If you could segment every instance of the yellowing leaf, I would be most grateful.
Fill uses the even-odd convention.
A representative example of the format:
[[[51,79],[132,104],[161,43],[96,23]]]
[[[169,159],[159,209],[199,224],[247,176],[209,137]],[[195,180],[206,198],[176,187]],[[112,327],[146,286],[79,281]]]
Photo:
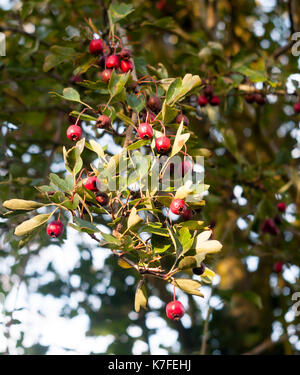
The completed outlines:
[[[214,253],[218,252],[222,249],[222,245],[219,241],[215,240],[207,240],[209,241],[202,242],[198,244],[197,242],[196,247],[196,251],[198,254],[203,252],[206,253]]]
[[[53,213],[53,212],[49,214],[41,214],[36,216],[29,220],[25,221],[21,224],[17,226],[14,233],[18,236],[22,236],[27,234],[31,232],[40,226],[44,224],[49,220]]]
[[[196,295],[202,297],[204,297],[202,293],[198,290],[201,286],[201,283],[195,280],[189,279],[174,279],[175,282],[178,287],[184,291],[189,294]]]
[[[118,259],[118,264],[121,268],[125,269],[132,268],[132,266],[124,260],[121,258]]]
[[[137,211],[135,207],[133,207],[131,211],[129,216],[127,225],[128,229],[134,226],[139,223],[142,219],[137,213]]]
[[[34,201],[30,201],[19,199],[12,199],[4,202],[3,201],[3,206],[8,209],[13,210],[33,210],[43,206],[43,204]]]
[[[147,292],[146,287],[143,281],[141,280],[138,284],[135,296],[135,311],[138,312],[139,312],[141,307],[147,310]]]

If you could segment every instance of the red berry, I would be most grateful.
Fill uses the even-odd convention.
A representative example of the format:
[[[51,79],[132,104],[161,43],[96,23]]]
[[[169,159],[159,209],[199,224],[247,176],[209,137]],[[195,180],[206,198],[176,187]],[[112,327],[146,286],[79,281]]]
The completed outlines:
[[[192,165],[189,161],[185,160],[179,165],[179,171],[181,174],[183,178],[191,169],[192,171]]]
[[[126,48],[123,48],[120,53],[120,58],[123,60],[128,60],[130,59],[132,55],[130,50]]]
[[[185,200],[179,199],[174,199],[171,204],[170,207],[171,212],[177,215],[183,215],[187,208],[186,209],[186,205],[184,201]]]
[[[264,95],[260,93],[256,93],[255,96],[255,100],[257,104],[262,105],[266,104],[266,99],[265,95]]]
[[[149,123],[141,123],[139,126],[137,131],[140,138],[146,140],[144,139],[148,139],[152,138],[153,134],[153,130]]]
[[[76,125],[70,125],[67,130],[67,136],[70,140],[75,141],[79,140],[82,136],[82,130],[80,126]]]
[[[111,121],[109,117],[105,115],[100,115],[97,119],[96,124],[97,128],[103,129],[107,128],[111,125]]]
[[[93,177],[88,177],[84,183],[85,188],[91,191],[96,192],[100,190],[100,182],[96,176],[91,176]]]
[[[155,142],[156,148],[158,152],[158,153],[163,154],[168,152],[171,146],[171,142],[169,138],[165,136],[164,136],[157,138]]]
[[[162,105],[161,102],[160,98],[156,96],[151,96],[153,97],[149,98],[148,102],[148,106],[153,112],[157,112],[160,111]]]
[[[115,69],[119,68],[120,64],[120,61],[118,56],[116,55],[111,55],[107,58],[106,63],[106,68],[111,69],[115,68]]]
[[[214,96],[210,99],[209,103],[213,106],[217,106],[220,105],[220,98],[218,96]]]
[[[106,69],[102,71],[101,76],[102,80],[106,83],[108,83],[111,77],[112,71],[110,69]]]
[[[187,116],[181,114],[177,116],[176,119],[176,123],[180,124],[183,119],[183,121],[184,125],[187,126],[189,125],[189,120]]]
[[[280,261],[279,261],[275,264],[274,268],[275,272],[279,273],[282,272],[283,268],[283,263]]]
[[[101,192],[97,194],[96,199],[98,203],[102,206],[106,206],[108,204],[109,200],[109,198],[107,194],[103,192]]]
[[[192,218],[193,214],[192,210],[188,208],[187,207],[184,211],[183,215],[182,215],[184,220],[190,220]]]
[[[246,101],[246,102],[250,103],[254,103],[255,101],[255,95],[253,94],[246,94],[244,97],[244,98]]]
[[[133,63],[131,61],[123,60],[121,62],[121,69],[123,73],[127,73],[128,71],[133,70]]]
[[[279,211],[284,213],[286,210],[286,204],[284,202],[280,202],[277,204],[277,208]]]
[[[280,232],[276,225],[275,224],[274,220],[269,218],[264,221],[261,227],[261,229],[264,233],[268,233],[275,236],[279,234]]]
[[[103,52],[104,46],[104,42],[100,39],[94,39],[90,41],[89,47],[89,51],[93,54],[98,54]]]
[[[198,97],[198,103],[201,107],[205,107],[208,103],[208,101],[204,95],[202,95]]]
[[[51,237],[55,238],[59,236],[63,233],[64,229],[64,226],[62,222],[58,220],[57,221],[53,221],[48,224],[46,230],[47,234]]]
[[[294,109],[295,113],[298,113],[296,114],[300,113],[300,101],[294,104]]]
[[[196,267],[192,269],[193,273],[196,275],[202,275],[204,272],[206,267],[204,263],[202,261],[200,267]]]
[[[169,319],[174,320],[179,320],[184,315],[185,311],[184,307],[180,301],[171,301],[173,302],[169,302],[166,307],[166,314]]]

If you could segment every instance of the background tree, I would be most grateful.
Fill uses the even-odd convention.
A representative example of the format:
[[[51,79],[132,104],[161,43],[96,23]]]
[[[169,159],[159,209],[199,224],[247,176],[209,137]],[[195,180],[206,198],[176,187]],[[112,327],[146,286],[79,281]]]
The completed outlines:
[[[299,59],[290,52],[293,45],[292,34],[299,30],[299,6],[296,1],[255,2],[250,0],[228,1],[128,1],[134,8],[118,24],[118,34],[125,38],[133,51],[135,67],[138,77],[149,74],[159,79],[196,74],[213,86],[214,92],[221,100],[220,106],[197,106],[197,97],[190,97],[190,108],[186,107],[195,150],[206,149],[205,182],[211,187],[200,217],[213,228],[215,237],[223,243],[223,251],[208,263],[221,277],[219,284],[212,288],[212,308],[206,313],[193,296],[187,296],[189,322],[168,322],[171,328],[177,329],[180,353],[212,353],[233,354],[251,351],[270,353],[295,353],[299,348],[299,327],[291,310],[292,294],[299,289],[299,165],[299,118],[292,107],[299,99],[293,75],[299,71]],[[79,81],[100,79],[102,70],[87,49],[92,35],[88,19],[107,37],[109,30],[108,9],[112,2],[94,2],[26,1],[11,10],[0,9],[0,31],[5,32],[7,45],[6,57],[0,57],[1,82],[1,201],[17,198],[38,200],[41,196],[33,187],[48,184],[49,171],[65,176],[61,147],[70,143],[65,134],[69,124],[70,102],[52,99],[48,91],[61,93],[65,87],[73,87],[85,98],[91,95],[101,103],[101,88],[93,90]],[[13,235],[12,220],[17,224],[26,219],[2,216],[1,275],[1,295],[8,298],[16,285],[26,285],[30,293],[50,294],[63,301],[62,315],[69,317],[85,312],[90,320],[89,335],[113,334],[114,340],[106,352],[120,354],[130,354],[136,339],[125,331],[133,322],[143,330],[139,340],[149,343],[153,331],[147,323],[148,312],[134,316],[132,300],[135,287],[127,277],[137,275],[133,271],[120,268],[113,257],[107,257],[103,269],[94,271],[93,252],[85,237],[79,246],[80,260],[66,278],[50,262],[47,269],[52,281],[44,283],[39,273],[30,267],[50,240],[42,231],[32,243],[19,249],[19,239]],[[155,279],[150,279],[150,292],[166,304],[171,298],[170,290]],[[18,312],[4,305],[5,334],[10,336]],[[30,354],[48,350],[37,342],[31,348],[25,347],[22,334],[16,345]],[[79,290],[83,297],[73,307],[69,297]],[[74,287],[70,281],[72,274],[80,277],[80,286]],[[99,142],[111,144],[106,133],[98,134]],[[88,166],[93,159],[92,153],[85,152],[84,163]],[[165,317],[165,304],[161,304],[154,313]],[[101,300],[101,308],[94,309],[91,297]],[[269,340],[279,332],[280,339],[276,345]],[[286,203],[287,211],[278,210],[278,202]],[[83,124],[84,130],[93,136],[97,135]],[[244,95],[253,93],[261,95],[252,99]],[[279,272],[278,262],[282,262],[285,272]],[[114,147],[108,147],[107,152],[115,154]],[[253,271],[252,262],[257,262],[257,268]],[[201,318],[201,312],[207,316],[206,321]],[[67,240],[65,233],[60,243]],[[120,11],[131,8],[124,6]]]

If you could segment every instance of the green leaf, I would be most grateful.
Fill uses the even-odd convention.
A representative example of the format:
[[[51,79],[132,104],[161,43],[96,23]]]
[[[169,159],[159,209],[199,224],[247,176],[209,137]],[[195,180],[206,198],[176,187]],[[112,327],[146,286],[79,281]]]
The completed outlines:
[[[199,221],[189,220],[184,222],[177,224],[181,226],[181,227],[185,227],[191,230],[198,230],[202,228],[204,223],[204,221]]]
[[[183,254],[190,250],[193,244],[194,240],[191,234],[190,233],[188,228],[181,228],[179,231],[179,240],[182,246],[182,254]]]
[[[21,16],[22,20],[24,20],[32,13],[34,6],[35,3],[31,1],[27,1],[23,3],[21,11]]]
[[[79,200],[79,195],[77,194],[75,194],[73,198],[72,203],[70,200],[66,200],[63,204],[62,202],[62,206],[66,208],[71,210],[75,210],[78,206],[80,199]]]
[[[137,286],[135,297],[135,301],[134,305],[135,307],[135,311],[138,312],[140,311],[141,307],[146,310],[147,310],[147,292],[145,284],[143,280],[140,280]]]
[[[174,279],[175,282],[178,287],[187,293],[190,294],[202,297],[204,297],[202,293],[198,290],[201,286],[201,283],[195,280],[187,279]]]
[[[268,78],[265,71],[254,70],[246,66],[241,66],[237,68],[236,67],[235,71],[240,73],[248,77],[249,77],[250,80],[255,83],[260,82],[264,82],[268,80]]]
[[[20,199],[12,199],[10,200],[4,201],[2,205],[6,208],[10,210],[23,210],[27,211],[34,210],[40,207],[44,206],[44,204],[33,201],[29,201]]]
[[[97,152],[98,157],[99,157],[105,160],[105,154],[103,149],[100,145],[99,143],[94,140],[91,139],[90,142],[89,142],[92,149],[96,154]]]
[[[130,150],[134,150],[139,149],[143,146],[151,144],[149,140],[139,140],[135,142],[128,146],[127,148],[128,152]]]
[[[85,114],[86,113],[84,113],[80,115],[80,119],[86,121],[97,121],[97,118],[93,116]],[[80,113],[77,111],[72,111],[70,114],[70,116],[77,118]]]
[[[126,74],[116,74],[115,70],[113,70],[109,83],[108,88],[111,97],[110,99],[121,93],[121,92],[125,86],[131,74],[131,72],[127,72]]]
[[[128,106],[136,112],[138,113],[143,110],[143,109],[145,106],[145,100],[143,96],[143,95],[138,96],[135,94],[126,94],[126,98]]]
[[[162,228],[162,224],[160,223],[150,223],[146,225],[144,225],[141,229],[141,231],[150,233],[155,234],[160,236],[169,237],[169,232],[167,228]]]
[[[182,121],[177,131],[173,146],[170,158],[171,157],[177,154],[182,148],[190,137],[190,133],[181,134],[181,133],[183,129],[183,121]]]
[[[52,46],[50,49],[51,53],[47,56],[46,56],[43,68],[44,71],[47,72],[58,65],[73,58],[77,55],[76,51],[73,48],[69,47],[56,46]]]
[[[116,114],[118,118],[122,121],[123,121],[124,124],[130,126],[134,126],[134,124],[130,118],[126,116],[123,112],[122,113],[121,111]]]
[[[74,175],[76,175],[81,169],[83,164],[82,160],[80,156],[83,150],[85,142],[85,138],[82,139],[76,143],[77,144],[67,151],[65,147],[63,147],[63,151],[65,164],[67,170]]]
[[[151,241],[153,253],[158,254],[162,253],[168,250],[171,246],[169,239],[168,239],[160,234],[159,235],[153,234],[151,238]]]
[[[77,229],[77,230],[88,233],[92,234],[98,232],[99,232],[98,228],[94,225],[88,221],[82,219],[78,217],[74,217],[74,222],[78,225],[79,229]],[[69,224],[69,225],[73,226],[70,224]],[[74,229],[76,229],[75,227]]]
[[[175,79],[171,84],[168,89],[166,97],[166,102],[170,105],[175,103],[181,100],[192,90],[197,87],[201,85],[201,80],[199,76],[197,75],[193,76],[192,74],[186,74],[183,79],[179,78]]]
[[[108,10],[108,15],[112,23],[117,23],[119,22],[126,17],[135,10],[132,4],[130,4],[114,2],[113,4],[112,2]]]
[[[167,104],[166,99],[163,103],[161,114],[163,123],[168,123],[172,121],[177,115],[179,111],[174,107]]]
[[[41,214],[36,216],[31,219],[28,220],[17,226],[14,233],[18,236],[22,236],[30,233],[34,230],[48,221],[52,215],[54,211],[52,213],[48,214]]]
[[[61,178],[57,175],[53,173],[51,173],[49,177],[50,177],[50,181],[54,184],[60,189],[65,192],[67,192],[72,191],[73,187],[73,183],[72,180],[65,180]]]
[[[67,100],[71,101],[80,102],[80,96],[78,92],[75,89],[71,88],[65,88],[63,91],[63,97]]]
[[[168,222],[166,224],[171,238],[174,246],[175,247],[176,255],[176,259],[178,259],[182,253],[182,246],[175,233],[173,229]]]

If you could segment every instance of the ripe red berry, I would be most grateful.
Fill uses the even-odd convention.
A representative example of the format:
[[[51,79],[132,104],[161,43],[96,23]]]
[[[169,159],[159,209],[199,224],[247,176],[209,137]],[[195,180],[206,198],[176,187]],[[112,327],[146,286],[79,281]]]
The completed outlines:
[[[283,268],[283,263],[280,261],[278,261],[274,266],[275,273],[276,272],[278,273],[282,272]]]
[[[55,238],[59,236],[63,233],[64,229],[64,226],[62,222],[58,220],[57,221],[53,221],[48,224],[46,230],[47,234],[51,237]]]
[[[100,39],[94,39],[90,41],[89,47],[89,51],[93,54],[98,54],[103,52],[104,46],[104,42]]]
[[[91,191],[96,192],[100,190],[100,182],[96,176],[90,176],[92,177],[88,177],[84,183],[85,188]]]
[[[111,55],[107,58],[106,63],[106,68],[111,69],[115,68],[115,69],[119,68],[120,64],[120,61],[118,56],[116,55]]]
[[[279,234],[280,232],[276,225],[275,224],[274,220],[269,218],[264,221],[261,227],[261,229],[264,233],[268,233],[275,236]]]
[[[106,206],[108,204],[109,200],[109,198],[107,194],[103,192],[101,192],[97,194],[96,199],[98,203],[102,206]]]
[[[188,208],[187,207],[184,211],[183,215],[182,216],[184,220],[190,220],[192,218],[193,214],[192,210]]]
[[[204,272],[206,267],[204,263],[202,261],[200,267],[196,267],[192,269],[193,273],[196,275],[202,275]]]
[[[153,112],[157,112],[160,111],[162,105],[161,102],[160,98],[156,96],[151,96],[153,97],[149,98],[148,102],[148,106]]]
[[[255,101],[255,95],[253,94],[246,94],[244,97],[244,98],[246,101],[246,102],[250,103],[254,103]]]
[[[283,202],[279,202],[277,205],[278,212],[279,211],[284,213],[286,210],[286,204]]]
[[[176,119],[176,123],[180,124],[183,119],[183,121],[184,125],[187,126],[189,125],[189,120],[187,116],[181,114],[177,116]]]
[[[166,307],[166,314],[169,319],[174,320],[179,320],[184,315],[185,311],[184,307],[180,301],[171,301],[173,302],[169,302]]]
[[[201,107],[205,107],[208,103],[208,102],[207,98],[203,95],[202,95],[198,97],[198,103]]]
[[[130,50],[126,48],[123,48],[120,53],[120,58],[123,60],[128,60],[130,59],[132,55]]]
[[[180,199],[174,199],[171,204],[170,207],[171,212],[177,215],[183,215],[185,211],[187,208],[185,203],[184,200]]]
[[[82,130],[80,126],[76,125],[70,125],[67,130],[67,136],[70,140],[75,141],[79,140],[82,136]]]
[[[213,106],[217,106],[220,105],[220,98],[218,96],[214,96],[210,99],[209,103]]]
[[[255,96],[255,100],[257,104],[262,105],[266,104],[266,100],[267,102],[265,95],[264,95],[260,93],[256,93]]]
[[[100,115],[97,119],[96,124],[97,128],[103,129],[107,128],[111,125],[111,121],[109,117],[105,115]]]
[[[167,153],[169,150],[171,146],[171,142],[169,138],[165,136],[163,136],[158,138],[157,138],[155,142],[157,152],[161,154]]]
[[[111,77],[112,71],[110,69],[106,69],[102,71],[101,76],[102,80],[106,83],[108,83]]]
[[[133,64],[132,62],[128,60],[129,61],[125,60],[122,60],[121,63],[121,69],[123,73],[127,73],[128,71],[133,70]]]
[[[294,109],[295,113],[298,113],[296,114],[300,113],[300,101],[298,101],[298,102],[294,104]]]
[[[141,123],[139,126],[137,131],[140,138],[146,140],[144,139],[148,139],[152,138],[153,134],[153,130],[149,123]]]

